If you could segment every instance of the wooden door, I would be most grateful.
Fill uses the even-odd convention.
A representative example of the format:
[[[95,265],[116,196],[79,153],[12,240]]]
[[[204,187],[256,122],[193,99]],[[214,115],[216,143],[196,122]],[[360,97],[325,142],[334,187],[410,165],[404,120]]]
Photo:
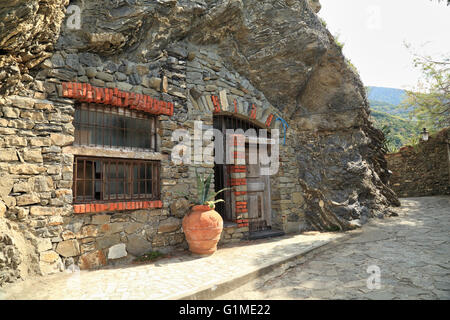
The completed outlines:
[[[270,229],[271,223],[271,210],[270,187],[270,177],[261,175],[261,164],[250,164],[248,155],[252,152],[246,147],[246,162],[247,170],[246,174],[247,182],[247,205],[249,217],[249,226],[250,232],[262,231],[263,230]]]

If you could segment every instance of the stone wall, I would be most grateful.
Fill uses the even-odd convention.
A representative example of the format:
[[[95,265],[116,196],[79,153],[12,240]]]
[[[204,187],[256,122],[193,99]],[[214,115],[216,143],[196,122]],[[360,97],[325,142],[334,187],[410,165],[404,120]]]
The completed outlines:
[[[390,184],[393,190],[401,197],[410,197],[440,195],[446,195],[450,194],[450,129],[447,128],[430,137],[428,141],[422,141],[415,147],[410,146],[402,147],[399,152],[386,155],[388,166],[392,173]]]

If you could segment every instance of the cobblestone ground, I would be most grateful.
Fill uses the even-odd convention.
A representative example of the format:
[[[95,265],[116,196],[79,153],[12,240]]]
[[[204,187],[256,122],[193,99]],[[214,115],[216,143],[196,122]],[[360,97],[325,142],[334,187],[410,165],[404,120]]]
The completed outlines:
[[[254,241],[245,241],[232,245],[223,246],[214,255],[207,257],[197,257],[185,252],[149,264],[137,265],[131,264],[105,268],[94,271],[84,271],[72,273],[61,273],[49,276],[33,278],[0,288],[0,300],[27,299],[77,299],[87,300],[96,299],[177,299],[192,295],[204,289],[211,288],[225,282],[259,271],[261,267],[281,262],[345,236],[341,233],[322,233],[311,235],[297,235]]]
[[[435,197],[413,198],[401,198],[402,206],[398,211],[399,216],[381,220],[372,220],[360,235],[339,244],[331,250],[311,254],[293,263],[288,264],[217,299],[423,299],[450,299],[450,249],[449,245],[450,235],[450,196],[437,196]],[[378,266],[380,271],[380,288],[370,290],[366,284],[370,274],[366,272],[369,266]]]

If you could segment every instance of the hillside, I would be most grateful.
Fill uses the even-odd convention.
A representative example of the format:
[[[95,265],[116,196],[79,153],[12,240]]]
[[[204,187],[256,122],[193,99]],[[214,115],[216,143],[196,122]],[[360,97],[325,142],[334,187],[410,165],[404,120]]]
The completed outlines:
[[[405,91],[401,89],[382,87],[371,86],[367,87],[368,91],[368,99],[372,101],[376,101],[382,103],[386,103],[391,105],[398,106],[402,101],[405,97]]]
[[[417,135],[414,122],[412,121],[406,120],[400,117],[391,115],[385,112],[378,111],[373,109],[370,117],[374,124],[376,128],[381,129],[386,125],[390,130],[389,139],[392,141],[391,146],[392,151],[399,149],[402,146],[408,143],[410,139]]]
[[[385,113],[394,116],[401,118],[405,120],[409,120],[409,113],[411,109],[405,109],[398,106],[399,105],[394,105],[386,102],[374,100],[369,99],[369,102],[372,110],[373,110]]]
[[[391,141],[391,151],[397,150],[402,146],[409,143],[411,138],[415,137],[417,135],[414,121],[409,119],[409,113],[410,109],[404,109],[399,106],[405,96],[404,90],[392,88],[378,87],[368,87],[368,97],[371,109],[371,118],[377,128],[381,130],[385,125],[390,131],[389,138]]]

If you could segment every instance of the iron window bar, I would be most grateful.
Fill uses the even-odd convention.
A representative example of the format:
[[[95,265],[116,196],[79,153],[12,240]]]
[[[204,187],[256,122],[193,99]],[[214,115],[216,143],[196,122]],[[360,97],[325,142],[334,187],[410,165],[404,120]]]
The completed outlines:
[[[73,203],[104,203],[124,201],[143,200],[160,200],[160,161],[129,159],[76,156],[74,160],[74,170]]]

